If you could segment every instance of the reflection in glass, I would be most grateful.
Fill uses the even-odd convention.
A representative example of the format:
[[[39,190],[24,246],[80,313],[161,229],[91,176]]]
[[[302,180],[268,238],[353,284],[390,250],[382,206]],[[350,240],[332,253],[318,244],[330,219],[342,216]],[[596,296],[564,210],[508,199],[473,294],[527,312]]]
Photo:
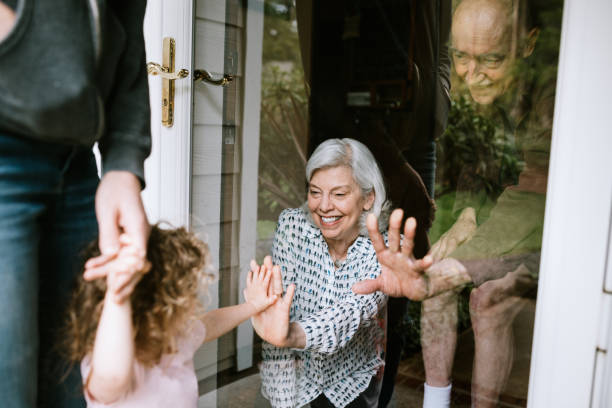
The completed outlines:
[[[428,385],[435,385],[434,394],[453,380],[455,390],[471,394],[471,406],[487,407],[505,403],[524,406],[526,401],[529,361],[543,224],[546,187],[551,137],[561,3],[509,2],[498,0],[464,0],[454,7],[450,42],[453,65],[453,85],[452,104],[447,131],[439,141],[438,214],[430,236],[435,243],[431,252],[441,261],[432,267],[432,279],[448,277],[452,269],[461,270],[461,278],[468,287],[457,286],[437,297],[424,301],[421,319],[423,354]],[[464,330],[470,323],[473,330]]]
[[[395,388],[387,388],[379,406],[423,406],[423,381],[427,406],[471,406],[525,406],[526,400],[550,148],[562,4],[561,0],[372,1],[368,2],[340,1],[327,3],[281,0],[265,2],[258,214],[258,260],[270,252],[277,217],[283,209],[298,207],[305,199],[304,167],[309,151],[328,138],[349,137],[360,140],[372,150],[381,165],[393,204],[419,220],[423,237],[428,232],[431,253],[438,262],[427,272],[439,295],[420,303],[397,301],[395,321],[389,316],[386,374]],[[423,190],[435,198],[436,214],[430,229],[429,201],[416,202]],[[393,361],[399,361],[397,378],[393,379]],[[419,250],[427,252],[426,238]],[[421,190],[407,187],[419,184]]]

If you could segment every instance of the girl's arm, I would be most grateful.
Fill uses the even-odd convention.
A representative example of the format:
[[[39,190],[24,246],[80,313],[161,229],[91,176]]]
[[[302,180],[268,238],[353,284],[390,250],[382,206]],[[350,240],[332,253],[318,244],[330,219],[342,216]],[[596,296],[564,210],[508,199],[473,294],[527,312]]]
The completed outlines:
[[[129,298],[120,303],[115,291],[125,283],[126,277],[132,276],[136,270],[142,267],[141,253],[124,235],[120,239],[123,246],[115,259],[108,264],[107,287],[103,309],[98,325],[91,362],[91,370],[87,379],[85,387],[90,396],[100,402],[108,404],[117,400],[128,392],[132,384],[135,349],[131,302]]]
[[[268,294],[268,289],[271,275],[271,271],[250,271],[247,277],[247,286],[244,291],[245,303],[213,310],[206,313],[202,318],[202,322],[206,328],[204,343],[216,339],[225,334],[249,318],[267,308],[276,301],[277,296],[272,294]]]
[[[111,293],[107,290],[104,302],[104,308],[99,322],[92,356],[91,371],[86,383],[86,390],[95,400],[105,404],[111,403],[119,399],[129,390],[132,379],[134,359],[134,345],[131,302],[129,299],[120,304],[115,301]]]

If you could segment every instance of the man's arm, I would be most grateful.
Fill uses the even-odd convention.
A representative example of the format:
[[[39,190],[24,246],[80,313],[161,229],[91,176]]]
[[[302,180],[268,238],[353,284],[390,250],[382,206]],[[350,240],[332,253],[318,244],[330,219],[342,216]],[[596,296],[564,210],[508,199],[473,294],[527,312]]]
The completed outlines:
[[[144,187],[144,160],[149,155],[151,147],[149,94],[143,28],[146,0],[134,0],[129,2],[109,1],[107,13],[114,15],[120,23],[125,33],[124,42],[124,49],[116,69],[117,74],[114,76],[111,91],[105,102],[106,120],[106,131],[99,143],[99,147],[102,158],[102,168],[103,174],[113,171],[127,171],[136,175]],[[115,45],[106,43],[107,48]],[[119,41],[119,38],[105,39]],[[110,33],[105,33],[107,38]]]
[[[89,280],[105,276],[106,270],[104,266],[116,253],[119,247],[118,236],[123,233],[127,234],[133,241],[134,246],[140,249],[142,265],[146,265],[146,249],[150,229],[140,195],[141,190],[144,185],[144,161],[150,152],[151,145],[149,100],[144,48],[143,22],[146,3],[139,0],[126,3],[110,2],[108,13],[113,13],[120,22],[125,31],[125,49],[119,62],[111,93],[105,105],[106,115],[106,132],[99,142],[99,146],[102,157],[102,166],[103,176],[96,194],[96,211],[99,227],[99,244],[101,256],[87,261],[85,278]],[[139,270],[122,284],[117,286],[117,295],[122,299],[129,295],[144,270]]]

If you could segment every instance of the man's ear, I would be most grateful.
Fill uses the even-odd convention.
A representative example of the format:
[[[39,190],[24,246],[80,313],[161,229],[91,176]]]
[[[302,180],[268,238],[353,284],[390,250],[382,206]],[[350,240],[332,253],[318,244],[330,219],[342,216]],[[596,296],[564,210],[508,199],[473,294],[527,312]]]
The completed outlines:
[[[540,29],[536,27],[531,30],[527,35],[524,41],[524,45],[522,51],[522,57],[524,58],[528,57],[533,53],[540,31]]]

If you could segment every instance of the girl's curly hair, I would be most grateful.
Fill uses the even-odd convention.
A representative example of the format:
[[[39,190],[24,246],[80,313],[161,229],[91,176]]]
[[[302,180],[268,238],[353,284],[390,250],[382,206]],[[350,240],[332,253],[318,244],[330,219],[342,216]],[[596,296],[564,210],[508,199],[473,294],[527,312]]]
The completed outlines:
[[[208,246],[185,228],[163,229],[156,225],[152,227],[147,249],[147,257],[152,266],[149,272],[143,275],[130,297],[132,304],[132,319],[134,328],[136,359],[145,366],[152,366],[159,362],[162,354],[176,352],[175,340],[185,326],[189,318],[203,312],[203,306],[198,297],[201,292],[212,279],[208,269],[212,268]],[[87,354],[92,352],[98,324],[103,307],[107,281],[103,279],[88,282],[79,274],[74,292],[68,308],[67,319],[63,337],[62,350],[68,360],[73,363],[79,363]],[[97,242],[92,242],[83,253],[83,260],[99,255]]]

